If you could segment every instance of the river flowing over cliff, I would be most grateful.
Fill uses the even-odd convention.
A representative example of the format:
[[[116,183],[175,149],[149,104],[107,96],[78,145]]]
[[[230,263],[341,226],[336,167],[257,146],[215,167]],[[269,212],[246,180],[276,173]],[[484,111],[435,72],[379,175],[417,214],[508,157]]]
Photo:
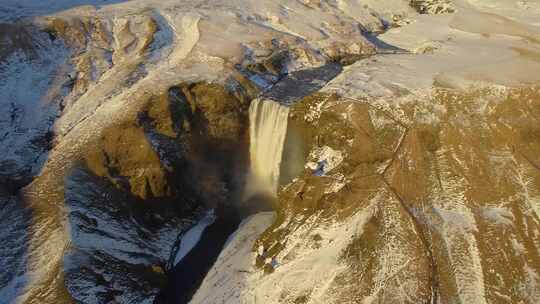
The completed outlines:
[[[0,0],[0,299],[0,303],[48,304],[57,303],[250,303],[323,303],[540,304],[540,0],[107,0]]]

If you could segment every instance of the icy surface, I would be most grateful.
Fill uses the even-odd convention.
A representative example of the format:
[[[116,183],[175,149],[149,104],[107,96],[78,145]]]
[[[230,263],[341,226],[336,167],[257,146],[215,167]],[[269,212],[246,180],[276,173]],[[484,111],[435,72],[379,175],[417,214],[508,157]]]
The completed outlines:
[[[205,229],[215,221],[215,216],[213,210],[211,210],[192,228],[183,235],[181,239],[180,247],[176,255],[174,262],[175,266],[178,263],[193,249],[200,239]]]

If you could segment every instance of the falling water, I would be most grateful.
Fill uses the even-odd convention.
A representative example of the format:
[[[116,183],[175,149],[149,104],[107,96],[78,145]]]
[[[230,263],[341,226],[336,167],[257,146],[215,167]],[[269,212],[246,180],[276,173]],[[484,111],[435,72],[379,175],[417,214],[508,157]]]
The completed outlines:
[[[249,112],[250,122],[250,156],[251,166],[247,183],[246,196],[250,196],[254,194],[261,193],[276,196],[278,186],[283,149],[287,128],[288,114],[289,108],[273,101],[255,99],[251,104]]]

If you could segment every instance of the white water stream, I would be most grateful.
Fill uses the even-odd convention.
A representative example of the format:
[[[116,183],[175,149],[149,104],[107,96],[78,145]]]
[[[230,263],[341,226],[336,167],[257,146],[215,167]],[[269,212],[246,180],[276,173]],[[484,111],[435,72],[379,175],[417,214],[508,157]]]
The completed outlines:
[[[251,104],[249,112],[250,124],[250,167],[245,194],[246,199],[256,194],[263,194],[275,197],[279,183],[280,169],[285,138],[287,130],[288,114],[289,108],[273,101],[255,99]],[[203,234],[206,228],[214,223],[215,216],[212,210],[196,225],[183,235],[181,241],[179,249],[175,256],[174,265],[176,265],[192,250],[199,241]]]
[[[259,193],[276,196],[279,184],[280,168],[287,127],[289,108],[271,100],[256,99],[252,101],[249,112],[250,124],[250,169],[245,193],[246,197]]]

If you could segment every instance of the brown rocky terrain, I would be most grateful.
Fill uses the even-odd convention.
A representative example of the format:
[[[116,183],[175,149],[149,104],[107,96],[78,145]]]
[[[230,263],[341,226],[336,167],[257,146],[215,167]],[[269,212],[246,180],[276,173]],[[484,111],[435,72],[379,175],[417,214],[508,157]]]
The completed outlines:
[[[348,264],[347,269],[326,283],[333,300],[340,303],[361,303],[367,300],[392,304],[405,298],[412,303],[452,303],[456,301],[498,303],[533,303],[537,296],[538,249],[539,223],[536,203],[540,179],[538,168],[538,139],[535,134],[538,112],[539,91],[537,87],[512,89],[501,93],[478,89],[463,93],[437,88],[429,98],[403,101],[394,100],[375,103],[322,94],[310,96],[293,106],[289,126],[303,136],[307,161],[320,161],[316,152],[322,149],[339,150],[339,163],[332,164],[324,176],[314,175],[314,171],[308,168],[282,191],[277,209],[279,218],[263,235],[256,244],[267,248],[264,257],[277,256],[282,264],[295,259],[295,254],[307,246],[315,254],[333,241],[320,237],[317,228],[335,222],[343,222],[361,211],[365,217],[339,256],[340,263]],[[307,302],[314,291],[307,289],[285,295],[284,300]],[[323,107],[323,111],[315,121],[312,110]],[[299,238],[305,241],[293,245]]]

